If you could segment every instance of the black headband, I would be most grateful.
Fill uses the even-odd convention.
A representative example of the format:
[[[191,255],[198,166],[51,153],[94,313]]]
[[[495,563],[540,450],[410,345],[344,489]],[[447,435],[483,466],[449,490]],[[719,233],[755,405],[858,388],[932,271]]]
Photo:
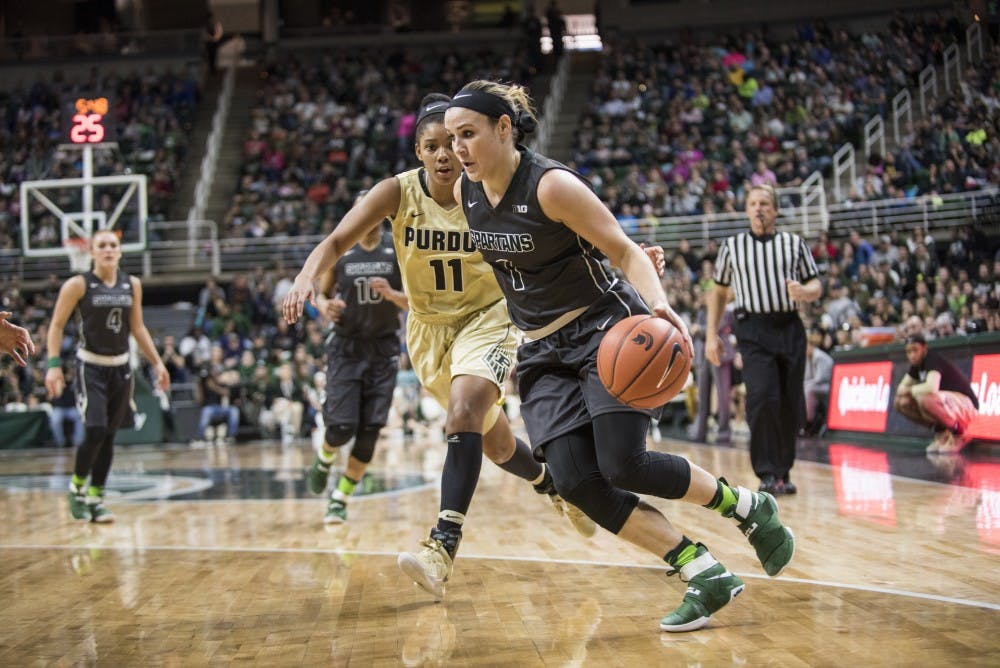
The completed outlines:
[[[419,126],[422,121],[431,116],[438,115],[438,114],[443,115],[449,107],[449,102],[446,100],[433,100],[420,109],[415,125]]]
[[[453,98],[448,108],[454,108],[458,107],[471,109],[495,119],[499,119],[503,115],[507,115],[515,124],[517,117],[511,105],[503,98],[488,92],[477,90],[461,89]]]

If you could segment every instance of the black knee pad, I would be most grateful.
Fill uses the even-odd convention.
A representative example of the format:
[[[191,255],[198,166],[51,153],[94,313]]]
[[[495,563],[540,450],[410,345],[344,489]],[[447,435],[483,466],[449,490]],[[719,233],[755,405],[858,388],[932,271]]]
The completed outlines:
[[[557,438],[543,446],[545,457],[557,492],[567,501],[583,511],[599,525],[616,535],[637,505],[639,500],[635,494],[612,486],[598,468],[594,448],[592,431],[588,427]]]
[[[361,462],[365,463],[369,463],[373,456],[377,440],[381,429],[381,425],[365,425],[359,429],[355,442],[351,452],[351,456]]]
[[[621,462],[610,471],[601,468],[612,486],[648,493],[653,493],[667,499],[678,499],[683,497],[689,489],[691,477],[690,463],[684,458],[667,453],[643,451]],[[655,489],[650,488],[650,478],[655,479]]]
[[[565,500],[583,511],[599,525],[614,534],[618,533],[639,502],[639,497],[625,490],[614,487],[598,472],[585,478],[561,482],[554,477],[557,491]]]
[[[349,424],[347,425],[331,425],[327,426],[325,434],[325,440],[328,445],[332,447],[339,447],[345,444],[355,435],[356,425]]]

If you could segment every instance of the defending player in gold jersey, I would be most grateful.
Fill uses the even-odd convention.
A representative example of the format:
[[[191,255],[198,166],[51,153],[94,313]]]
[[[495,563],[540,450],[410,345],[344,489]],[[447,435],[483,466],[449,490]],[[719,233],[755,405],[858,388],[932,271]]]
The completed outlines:
[[[534,459],[528,445],[515,437],[500,406],[503,400],[503,386],[514,360],[518,332],[510,322],[504,299],[491,269],[472,243],[464,213],[454,198],[453,186],[462,170],[452,151],[442,120],[451,98],[433,93],[422,100],[415,131],[415,151],[424,166],[381,181],[348,212],[334,231],[311,252],[283,303],[283,316],[293,324],[302,314],[305,302],[315,300],[318,280],[372,228],[389,218],[410,312],[407,322],[407,346],[416,374],[429,393],[446,409],[447,452],[442,473],[440,510],[436,525],[418,553],[401,553],[398,564],[415,582],[440,600],[462,535],[462,527],[478,481],[483,453],[503,469],[532,482],[537,492],[549,494],[556,506],[566,513],[580,533],[589,537],[595,530],[594,522],[556,496],[548,470]]]

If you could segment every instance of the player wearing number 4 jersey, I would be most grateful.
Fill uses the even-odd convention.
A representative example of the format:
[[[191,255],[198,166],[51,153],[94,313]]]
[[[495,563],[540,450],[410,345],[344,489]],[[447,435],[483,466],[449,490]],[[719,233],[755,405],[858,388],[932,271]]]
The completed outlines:
[[[423,99],[415,129],[415,151],[424,166],[381,181],[357,202],[331,234],[312,251],[283,303],[283,316],[292,323],[301,316],[305,302],[316,297],[316,282],[367,232],[389,217],[409,310],[406,337],[409,355],[421,384],[446,410],[447,452],[442,472],[440,510],[437,523],[418,552],[400,554],[399,565],[418,584],[440,599],[462,535],[463,526],[477,483],[484,453],[501,468],[533,483],[536,491],[547,494],[564,510],[580,533],[591,535],[595,525],[575,508],[564,507],[554,491],[547,468],[535,461],[527,444],[515,438],[501,408],[503,385],[512,366],[517,330],[511,325],[502,295],[491,270],[471,242],[465,217],[455,200],[452,187],[462,171],[451,149],[441,121],[450,98],[434,94]]]
[[[132,396],[134,381],[129,363],[129,335],[133,336],[143,354],[153,366],[158,387],[165,392],[169,387],[169,375],[144,324],[142,316],[142,290],[140,280],[120,271],[121,248],[117,234],[110,230],[100,230],[91,237],[90,248],[94,266],[92,271],[68,279],[60,289],[47,335],[48,365],[45,384],[50,399],[62,394],[65,382],[61,366],[60,350],[65,326],[70,315],[75,311],[78,336],[76,387],[77,403],[84,419],[85,435],[83,444],[77,449],[74,470],[68,495],[70,511],[73,519],[104,523],[113,522],[114,516],[104,505],[104,488],[112,463],[115,431],[132,426],[134,406]]]
[[[640,500],[637,493],[701,504],[733,519],[748,538],[767,574],[776,576],[791,559],[795,542],[790,531],[780,522],[773,496],[732,486],[681,457],[645,449],[649,415],[617,402],[602,385],[596,370],[597,351],[606,330],[627,316],[649,312],[673,322],[691,345],[686,326],[670,307],[654,268],[580,176],[560,164],[518,144],[536,126],[535,112],[524,88],[479,80],[464,87],[451,102],[444,121],[455,152],[464,167],[464,175],[455,185],[456,198],[461,199],[474,240],[496,272],[513,319],[529,339],[518,351],[518,380],[524,418],[531,441],[544,455],[559,493],[608,530],[662,558],[689,583],[682,604],[660,621],[660,629],[673,632],[697,629],[744,589],[743,582],[715,559],[705,546],[687,538],[656,508]],[[601,266],[604,256],[621,269],[629,283],[615,279]]]

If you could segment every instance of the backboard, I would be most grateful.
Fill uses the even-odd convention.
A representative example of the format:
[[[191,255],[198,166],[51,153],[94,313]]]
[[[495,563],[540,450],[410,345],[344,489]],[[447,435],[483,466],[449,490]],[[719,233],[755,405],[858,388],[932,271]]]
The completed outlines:
[[[21,244],[23,254],[28,257],[68,256],[67,242],[76,238],[89,238],[95,230],[108,228],[120,231],[123,253],[144,251],[147,246],[147,184],[145,175],[128,174],[112,176],[24,181],[20,188]]]

